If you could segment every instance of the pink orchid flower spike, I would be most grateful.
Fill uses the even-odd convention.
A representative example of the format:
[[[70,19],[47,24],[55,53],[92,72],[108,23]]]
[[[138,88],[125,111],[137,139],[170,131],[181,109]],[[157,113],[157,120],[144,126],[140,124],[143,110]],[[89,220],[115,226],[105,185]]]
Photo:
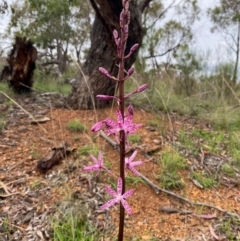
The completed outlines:
[[[98,157],[98,159],[97,159],[92,155],[90,153],[90,156],[94,163],[93,165],[89,165],[89,166],[83,168],[84,171],[87,172],[94,171],[98,171],[96,175],[97,176],[99,174],[100,170],[105,169],[107,168],[104,165],[103,156],[101,151],[100,150]]]
[[[109,118],[108,118],[101,122],[104,123],[106,127],[106,134],[111,134],[115,135],[122,130],[124,130],[127,137],[130,134],[134,134],[138,128],[139,128],[143,125],[141,124],[135,124],[132,122],[133,118],[133,107],[130,105],[128,108],[128,115],[123,118],[123,117],[120,110],[118,108],[117,113],[117,122],[115,122]]]
[[[125,158],[125,164],[126,168],[128,168],[131,172],[137,176],[138,176],[142,175],[135,169],[135,167],[143,164],[143,161],[134,161],[133,163],[133,161],[135,158],[137,154],[137,151],[135,150],[132,155],[128,158]]]
[[[106,186],[106,190],[114,199],[109,200],[109,201],[100,207],[101,210],[103,210],[107,209],[112,206],[116,204],[121,202],[123,206],[129,215],[133,213],[131,208],[127,202],[124,200],[133,194],[134,190],[135,189],[131,189],[127,191],[123,194],[122,193],[122,179],[120,178],[118,178],[117,192],[110,187],[111,186]]]

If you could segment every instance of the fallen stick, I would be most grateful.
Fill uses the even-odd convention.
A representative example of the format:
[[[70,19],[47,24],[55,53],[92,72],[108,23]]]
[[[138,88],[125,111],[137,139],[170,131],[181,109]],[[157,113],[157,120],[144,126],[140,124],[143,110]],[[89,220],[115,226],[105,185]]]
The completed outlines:
[[[223,213],[237,218],[240,219],[240,217],[238,214],[229,212],[216,206],[199,202],[193,202],[190,200],[182,196],[170,191],[164,189],[155,184],[142,174],[140,172],[140,177],[154,190],[156,194],[159,194],[160,192],[165,193],[172,196],[189,204],[193,207],[196,206],[202,206],[215,209],[216,210]],[[114,148],[115,149],[119,152],[119,145],[114,141],[110,138],[101,130],[100,132],[100,136],[101,136],[107,140]]]
[[[10,196],[20,194],[20,192],[12,193],[9,192],[7,187],[4,183],[0,181],[0,185],[2,189],[3,189],[6,194],[0,194],[1,199],[2,198],[5,198]]]
[[[119,144],[114,141],[110,138],[101,130],[100,131],[100,136],[101,136],[109,142],[113,147],[115,149],[119,152],[120,152]]]

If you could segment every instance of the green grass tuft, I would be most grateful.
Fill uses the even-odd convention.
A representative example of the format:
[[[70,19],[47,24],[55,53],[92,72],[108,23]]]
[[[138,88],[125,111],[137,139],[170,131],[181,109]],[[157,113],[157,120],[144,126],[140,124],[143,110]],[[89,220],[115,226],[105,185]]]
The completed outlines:
[[[210,188],[209,189],[218,184],[216,180],[212,177],[206,175],[206,174],[198,172],[192,172],[191,177],[192,175],[192,178],[199,182],[202,186],[204,188],[208,188],[206,189]]]
[[[83,156],[81,155],[85,156],[89,156],[91,153],[92,155],[97,157],[99,152],[99,149],[97,147],[89,145],[87,145],[80,147],[78,150],[78,155]]]
[[[98,236],[96,231],[92,230],[90,230],[90,227],[84,219],[79,220],[73,215],[67,215],[69,216],[65,216],[62,220],[55,220],[54,223],[53,228],[54,236],[53,241],[95,241],[97,237]]]
[[[67,127],[70,131],[77,132],[81,132],[81,133],[86,131],[87,129],[86,125],[84,125],[84,124],[79,121],[81,120],[75,119],[70,121],[69,121],[67,125]]]
[[[161,171],[159,175],[160,181],[162,186],[166,189],[180,189],[184,187],[184,181],[179,173],[179,171],[180,171],[186,168],[186,163],[183,157],[176,153],[168,151],[169,152],[164,152],[161,159],[160,158]]]
[[[128,137],[130,142],[133,143],[140,143],[141,141],[141,136],[137,134],[133,135],[131,135]]]

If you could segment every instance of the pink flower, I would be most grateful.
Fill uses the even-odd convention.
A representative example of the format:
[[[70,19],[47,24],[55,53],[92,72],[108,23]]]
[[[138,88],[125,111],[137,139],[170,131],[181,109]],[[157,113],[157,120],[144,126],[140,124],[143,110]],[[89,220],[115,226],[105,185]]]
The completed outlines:
[[[95,124],[94,125],[91,129],[92,132],[97,132],[101,130],[102,126],[102,121],[98,122]]]
[[[128,108],[128,116],[127,114],[123,120],[123,118],[120,110],[118,108],[117,113],[117,122],[116,122],[109,118],[106,118],[105,120],[98,122],[93,126],[91,130],[94,132],[97,132],[101,130],[103,126],[103,124],[105,124],[106,130],[106,134],[113,134],[115,137],[117,142],[119,143],[118,137],[115,135],[119,132],[123,130],[125,132],[126,136],[127,148],[129,145],[127,137],[130,134],[134,134],[138,128],[139,128],[143,125],[141,124],[135,124],[132,122],[133,118],[133,108],[131,104]]]
[[[92,155],[90,154],[91,159],[93,160],[95,164],[88,166],[83,168],[84,171],[88,172],[97,170],[98,171],[96,175],[98,175],[100,170],[104,169],[108,169],[104,166],[103,156],[101,151],[100,150],[98,157],[98,159],[97,159]]]
[[[103,210],[106,209],[116,204],[121,202],[123,206],[127,212],[128,214],[132,214],[132,210],[128,203],[124,200],[133,194],[134,190],[135,189],[131,189],[127,191],[123,194],[122,193],[122,179],[120,178],[118,178],[117,192],[110,187],[111,186],[106,186],[106,191],[115,199],[112,199],[110,200],[99,208]]]
[[[138,176],[141,175],[135,168],[135,166],[138,166],[142,164],[144,162],[142,161],[137,161],[133,162],[133,161],[137,154],[137,151],[134,151],[132,155],[128,158],[125,158],[125,166],[133,173]]]
[[[135,133],[136,130],[142,126],[142,124],[135,124],[132,122],[133,116],[133,109],[131,105],[128,108],[128,115],[123,118],[123,117],[120,110],[118,108],[117,113],[117,122],[115,122],[109,118],[108,118],[101,122],[105,124],[107,130],[106,131],[107,134],[112,134],[114,135],[122,130],[124,131],[126,135]]]

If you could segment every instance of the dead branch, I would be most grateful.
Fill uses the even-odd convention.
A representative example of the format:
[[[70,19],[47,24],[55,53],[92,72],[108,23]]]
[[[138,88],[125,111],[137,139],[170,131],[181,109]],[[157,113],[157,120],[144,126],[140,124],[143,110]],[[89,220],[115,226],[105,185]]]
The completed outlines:
[[[109,142],[113,147],[115,149],[119,152],[120,152],[119,146],[120,145],[115,142],[110,138],[101,130],[100,131],[100,136],[101,136]]]
[[[229,212],[216,206],[209,204],[198,202],[193,202],[190,200],[182,196],[170,191],[164,189],[160,187],[152,182],[146,177],[142,174],[140,172],[140,177],[154,190],[156,194],[159,194],[161,192],[169,195],[174,197],[191,205],[192,207],[197,206],[201,206],[214,209],[218,211],[233,217],[240,219],[240,217],[238,214]],[[110,138],[102,131],[101,130],[100,135],[104,138],[119,152],[119,145]]]
[[[43,172],[44,172],[50,169],[54,166],[58,164],[62,160],[69,154],[76,150],[76,148],[70,148],[68,144],[65,142],[64,142],[59,145],[59,146],[51,148],[51,150],[43,157],[39,160],[37,164],[37,168]]]
[[[0,182],[0,185],[2,189],[3,189],[6,194],[0,194],[1,199],[2,198],[5,198],[10,196],[20,194],[19,192],[14,193],[10,193],[8,190],[7,186],[2,182]]]

